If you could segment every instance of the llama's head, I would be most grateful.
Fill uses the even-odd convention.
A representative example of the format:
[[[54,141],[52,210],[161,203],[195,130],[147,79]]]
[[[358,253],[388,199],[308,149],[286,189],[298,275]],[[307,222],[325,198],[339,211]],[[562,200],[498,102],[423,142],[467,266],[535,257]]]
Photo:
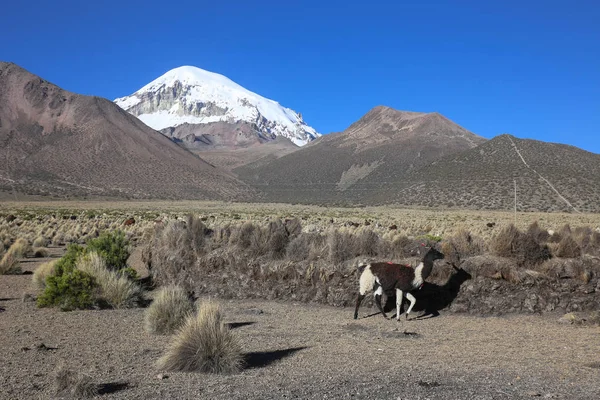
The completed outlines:
[[[445,258],[445,255],[436,249],[435,246],[431,246],[427,251],[423,257],[424,261],[427,260],[432,262],[436,260],[443,259]]]

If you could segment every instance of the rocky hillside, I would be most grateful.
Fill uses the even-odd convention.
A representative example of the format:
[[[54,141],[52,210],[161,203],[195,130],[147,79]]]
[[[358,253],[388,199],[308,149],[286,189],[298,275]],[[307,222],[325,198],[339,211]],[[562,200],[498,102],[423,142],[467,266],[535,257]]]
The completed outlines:
[[[214,199],[249,199],[257,193],[225,171],[215,167],[177,145],[110,101],[99,97],[84,96],[66,91],[14,64],[1,62],[0,67],[0,177],[0,191],[16,191],[22,193],[58,196],[97,196],[143,198]]]
[[[403,198],[397,201],[404,204],[485,209],[513,209],[515,181],[517,188],[517,210],[525,211],[600,212],[600,155],[571,146],[517,138],[506,134],[496,137],[478,147],[457,155],[446,157],[409,174],[402,190]]]
[[[344,131],[324,136],[295,152],[267,162],[263,161],[241,167],[234,170],[242,179],[267,193],[268,197],[274,201],[321,203],[383,203],[396,202],[404,196],[399,190],[404,187],[408,174],[445,156],[453,155],[473,148],[487,140],[461,127],[438,113],[423,113],[399,111],[386,107],[376,107]]]

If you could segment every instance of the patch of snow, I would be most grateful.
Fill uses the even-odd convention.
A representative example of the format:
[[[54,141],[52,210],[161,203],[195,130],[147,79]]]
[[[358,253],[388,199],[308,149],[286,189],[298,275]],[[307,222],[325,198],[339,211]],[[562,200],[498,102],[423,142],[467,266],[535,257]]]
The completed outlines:
[[[191,66],[183,66],[171,70],[143,87],[130,96],[122,97],[114,100],[117,105],[128,111],[144,101],[145,97],[164,92],[168,89],[183,86],[179,96],[168,110],[158,109],[137,114],[138,118],[151,127],[158,130],[168,127],[174,127],[187,122],[195,124],[222,121],[232,122],[243,121],[257,124],[262,131],[290,138],[296,144],[301,146],[321,135],[315,129],[307,125],[299,114],[292,110],[282,106],[274,100],[268,99],[248,90],[222,75]],[[203,117],[186,114],[184,110],[193,108],[199,111],[209,104],[215,106],[224,111],[216,115],[210,115]],[[145,111],[154,107],[145,107]]]

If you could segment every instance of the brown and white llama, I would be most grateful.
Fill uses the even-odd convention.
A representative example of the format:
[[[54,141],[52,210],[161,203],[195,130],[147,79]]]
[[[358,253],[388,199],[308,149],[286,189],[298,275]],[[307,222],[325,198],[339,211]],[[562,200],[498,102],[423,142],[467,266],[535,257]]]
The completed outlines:
[[[410,313],[416,302],[415,297],[410,293],[420,288],[431,273],[435,260],[444,259],[444,254],[431,247],[424,256],[418,266],[414,268],[406,265],[383,262],[377,262],[359,266],[360,277],[359,284],[359,289],[354,316],[354,320],[358,318],[358,311],[360,304],[368,291],[373,290],[375,303],[380,311],[387,320],[388,318],[381,304],[381,296],[385,293],[390,293],[396,290],[396,316],[398,321],[400,318],[400,308],[404,297],[411,302],[406,314],[407,320]]]

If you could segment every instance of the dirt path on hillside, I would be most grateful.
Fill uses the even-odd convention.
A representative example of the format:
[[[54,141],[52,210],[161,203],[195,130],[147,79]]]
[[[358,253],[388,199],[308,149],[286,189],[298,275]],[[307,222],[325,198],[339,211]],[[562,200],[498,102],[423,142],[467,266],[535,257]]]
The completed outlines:
[[[154,363],[168,343],[169,337],[149,335],[143,330],[143,309],[62,312],[50,309],[37,309],[34,302],[21,301],[24,293],[35,293],[31,285],[31,275],[0,276],[0,399],[53,399],[53,371],[60,362],[89,375],[108,392],[99,398],[114,399],[276,399],[303,398],[404,399],[512,399],[519,398],[600,399],[600,327],[560,325],[556,316],[475,317],[442,313],[439,317],[415,321],[386,321],[371,308],[361,308],[359,320],[352,320],[353,310],[325,306],[261,301],[222,301],[227,321],[231,323],[246,352],[250,366],[239,374],[228,376],[179,373],[168,373],[166,379],[159,379]],[[40,262],[23,264],[25,270],[33,270]]]

